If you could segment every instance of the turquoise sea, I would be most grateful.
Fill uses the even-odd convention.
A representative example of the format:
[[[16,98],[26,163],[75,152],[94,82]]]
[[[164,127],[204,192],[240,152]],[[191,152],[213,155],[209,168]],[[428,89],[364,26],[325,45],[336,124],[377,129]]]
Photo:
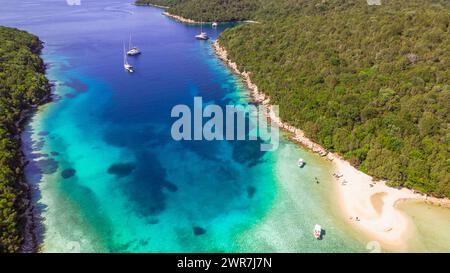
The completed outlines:
[[[193,96],[201,96],[206,104],[246,104],[250,101],[243,83],[217,59],[209,42],[198,41],[193,38],[200,27],[183,25],[161,15],[162,9],[132,6],[131,1],[105,1],[81,0],[81,5],[70,5],[64,0],[4,1],[0,15],[0,24],[24,29],[38,35],[45,43],[43,57],[48,66],[48,77],[54,84],[54,101],[40,109],[32,118],[23,136],[25,154],[30,161],[26,171],[27,178],[34,188],[34,201],[40,213],[42,245],[43,252],[310,252],[365,252],[367,240],[346,224],[336,207],[331,165],[317,156],[303,150],[283,136],[279,149],[274,152],[261,152],[259,141],[200,141],[178,142],[171,139],[170,129],[174,119],[170,117],[171,108],[178,104],[193,105]],[[128,59],[136,68],[136,74],[127,74],[123,68],[122,46],[131,35],[144,54]],[[324,239],[318,242],[312,235],[315,223],[320,223],[325,230]],[[205,26],[213,41],[220,32],[233,25],[222,25],[216,30]],[[304,169],[297,168],[297,161],[302,156],[308,163]]]

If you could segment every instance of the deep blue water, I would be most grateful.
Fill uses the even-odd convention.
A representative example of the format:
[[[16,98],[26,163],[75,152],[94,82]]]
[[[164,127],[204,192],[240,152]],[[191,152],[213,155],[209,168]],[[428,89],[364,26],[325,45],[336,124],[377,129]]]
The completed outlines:
[[[249,101],[241,82],[216,58],[209,42],[198,41],[193,38],[200,27],[183,25],[161,15],[162,9],[132,6],[128,1],[107,1],[81,0],[81,6],[70,6],[63,0],[15,1],[1,1],[0,24],[18,27],[36,34],[45,42],[43,57],[49,65],[48,76],[55,84],[55,101],[43,108],[32,119],[24,136],[25,151],[31,162],[27,169],[27,178],[36,188],[35,201],[41,211],[43,230],[43,250],[52,252],[71,251],[133,252],[254,251],[337,251],[362,250],[362,245],[351,236],[334,211],[326,188],[318,188],[312,183],[314,176],[330,182],[330,166],[285,140],[276,153],[262,153],[258,142],[208,142],[204,141],[176,142],[171,139],[170,128],[174,119],[169,116],[172,106],[179,104],[192,105],[194,96],[201,96],[205,104],[244,104]],[[122,46],[133,34],[133,43],[141,48],[143,55],[128,58],[137,70],[133,75],[123,70]],[[311,237],[311,229],[318,220],[328,226],[329,239],[319,242]],[[295,166],[299,156],[308,160],[308,166],[302,174]],[[227,25],[222,25],[216,30],[205,26],[213,41]],[[288,191],[293,185],[296,191]]]

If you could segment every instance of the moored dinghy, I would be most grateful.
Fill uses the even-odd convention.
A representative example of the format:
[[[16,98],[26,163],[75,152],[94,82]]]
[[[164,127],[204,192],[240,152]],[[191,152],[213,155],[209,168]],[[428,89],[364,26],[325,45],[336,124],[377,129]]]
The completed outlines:
[[[298,166],[299,168],[303,168],[306,164],[306,163],[301,157],[298,161]]]
[[[314,237],[319,240],[322,238],[322,227],[320,225],[316,224],[314,230]]]

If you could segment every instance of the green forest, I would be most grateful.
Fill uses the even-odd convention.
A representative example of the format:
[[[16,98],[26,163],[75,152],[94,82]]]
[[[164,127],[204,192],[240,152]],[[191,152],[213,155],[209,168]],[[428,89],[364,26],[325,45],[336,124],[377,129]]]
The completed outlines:
[[[38,38],[26,32],[11,28],[0,27],[0,252],[15,252],[19,249],[22,242],[22,224],[25,219],[21,216],[26,208],[26,203],[22,201],[26,196],[26,190],[20,182],[23,181],[23,169],[21,157],[20,124],[24,111],[29,110],[42,103],[47,99],[50,93],[49,84],[45,76],[45,66],[39,55],[42,45]]]
[[[259,88],[271,97],[272,103],[280,106],[280,114],[282,119],[304,130],[307,136],[329,149],[342,155],[355,166],[378,179],[386,179],[391,186],[403,186],[441,197],[450,197],[450,129],[449,125],[450,91],[450,2],[443,0],[383,0],[381,6],[370,6],[363,0],[332,0],[326,1],[276,0],[242,1],[205,1],[212,3],[207,5],[201,1],[185,0],[173,5],[169,10],[183,16],[192,14],[194,19],[210,17],[234,20],[238,17],[229,16],[223,7],[223,15],[218,15],[217,7],[209,8],[215,2],[221,7],[231,2],[251,6],[241,18],[257,20],[260,24],[245,24],[226,30],[220,37],[220,42],[229,52],[232,59],[237,62],[241,70],[251,72],[253,80]]]
[[[168,6],[168,12],[198,21],[212,22],[213,21],[223,22],[238,21],[243,21],[252,18],[258,9],[259,7],[259,0],[238,0],[240,1],[232,0],[139,0],[135,2],[138,5],[146,5],[151,4],[163,6]]]

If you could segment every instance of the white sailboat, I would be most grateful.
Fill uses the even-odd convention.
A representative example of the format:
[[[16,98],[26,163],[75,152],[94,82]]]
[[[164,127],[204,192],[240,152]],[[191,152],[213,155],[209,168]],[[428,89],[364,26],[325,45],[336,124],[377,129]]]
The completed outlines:
[[[132,46],[131,39],[131,35],[130,33],[129,45],[127,53],[127,55],[134,56],[141,54],[141,52],[139,48],[134,46],[133,48]]]
[[[127,56],[125,49],[125,43],[123,46],[124,63],[124,68],[127,72],[132,73],[134,72],[134,67],[128,63]]]
[[[201,40],[208,40],[209,38],[209,37],[206,32],[203,32],[203,22],[201,22],[201,30],[200,34],[195,36],[196,39]]]

